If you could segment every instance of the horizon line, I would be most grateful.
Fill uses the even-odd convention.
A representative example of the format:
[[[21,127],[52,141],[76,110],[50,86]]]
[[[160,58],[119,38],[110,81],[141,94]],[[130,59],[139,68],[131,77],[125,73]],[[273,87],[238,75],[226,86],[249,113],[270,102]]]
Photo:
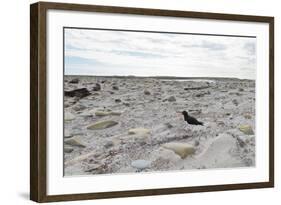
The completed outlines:
[[[207,76],[190,77],[184,76],[186,77],[180,76],[161,76],[162,75],[156,76],[145,76],[127,75],[91,75],[79,74],[81,75],[75,74],[65,74],[64,72],[64,76],[73,76],[90,77],[116,77],[123,78],[127,77],[132,78],[167,78],[176,79],[174,78],[181,79],[192,79],[190,78],[205,79],[217,78],[224,79],[231,79],[248,80],[257,80],[255,79],[246,78],[232,77],[205,77]]]

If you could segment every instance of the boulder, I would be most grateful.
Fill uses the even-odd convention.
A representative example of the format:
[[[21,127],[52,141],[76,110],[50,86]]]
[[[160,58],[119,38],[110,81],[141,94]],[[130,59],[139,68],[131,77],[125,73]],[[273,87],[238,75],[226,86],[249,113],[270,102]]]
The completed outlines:
[[[91,93],[86,89],[88,88],[78,88],[80,89],[76,89],[69,91],[64,91],[64,95],[68,97],[75,97],[82,98],[90,95]]]
[[[251,126],[249,125],[241,125],[240,127],[239,125],[239,130],[245,134],[248,135],[254,135],[254,132]]]
[[[183,159],[190,155],[191,155],[195,153],[195,149],[193,145],[185,143],[181,143],[172,142],[164,144],[161,146],[165,148],[173,151],[177,154]]]
[[[91,89],[94,91],[100,91],[101,89],[101,85],[98,83],[96,83],[94,87]]]
[[[122,114],[122,112],[114,111],[96,111],[95,114],[97,116],[106,116],[111,115],[118,116]]]
[[[196,161],[207,168],[224,168],[237,167],[241,167],[245,166],[239,157],[237,157],[237,152],[236,154],[237,146],[237,141],[232,135],[225,133],[220,133],[216,138],[212,139],[208,146],[206,147],[205,151],[195,158]]]
[[[83,144],[79,139],[75,138],[71,138],[66,140],[65,139],[64,143],[71,146],[75,146],[84,148],[87,146]]]
[[[118,122],[112,120],[108,120],[106,121],[100,121],[88,126],[87,129],[92,130],[97,130],[109,128],[114,126],[118,124]]]
[[[77,78],[75,78],[71,80],[70,79],[69,83],[74,84],[78,84],[79,83],[79,79]]]

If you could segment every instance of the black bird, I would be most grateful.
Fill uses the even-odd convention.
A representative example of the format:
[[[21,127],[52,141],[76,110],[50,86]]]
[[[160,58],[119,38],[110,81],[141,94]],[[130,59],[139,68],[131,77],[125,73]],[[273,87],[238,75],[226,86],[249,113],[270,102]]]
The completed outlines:
[[[182,111],[184,112],[180,113],[184,115],[184,119],[188,124],[197,125],[202,125],[203,127],[203,123],[198,121],[198,120],[193,117],[189,115],[188,114],[186,111]]]

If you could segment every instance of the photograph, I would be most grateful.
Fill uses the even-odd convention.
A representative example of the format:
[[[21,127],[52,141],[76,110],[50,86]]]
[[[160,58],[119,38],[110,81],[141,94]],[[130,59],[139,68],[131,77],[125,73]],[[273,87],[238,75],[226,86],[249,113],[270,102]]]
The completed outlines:
[[[63,27],[63,34],[63,117],[64,132],[63,136],[64,176],[73,176],[107,174],[119,174],[147,172],[166,172],[196,170],[227,169],[239,169],[247,167],[255,167],[255,158],[256,148],[255,144],[256,44],[256,36],[247,36],[173,32],[69,27]]]

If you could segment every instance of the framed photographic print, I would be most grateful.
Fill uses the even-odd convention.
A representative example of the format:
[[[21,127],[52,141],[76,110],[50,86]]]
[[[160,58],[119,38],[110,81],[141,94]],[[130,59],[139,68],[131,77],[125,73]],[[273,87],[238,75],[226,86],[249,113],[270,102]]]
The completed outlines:
[[[273,187],[274,183],[274,17],[164,10],[39,2],[31,5],[30,34],[31,90],[31,141],[30,194],[32,201],[43,202],[107,198],[243,189]]]

